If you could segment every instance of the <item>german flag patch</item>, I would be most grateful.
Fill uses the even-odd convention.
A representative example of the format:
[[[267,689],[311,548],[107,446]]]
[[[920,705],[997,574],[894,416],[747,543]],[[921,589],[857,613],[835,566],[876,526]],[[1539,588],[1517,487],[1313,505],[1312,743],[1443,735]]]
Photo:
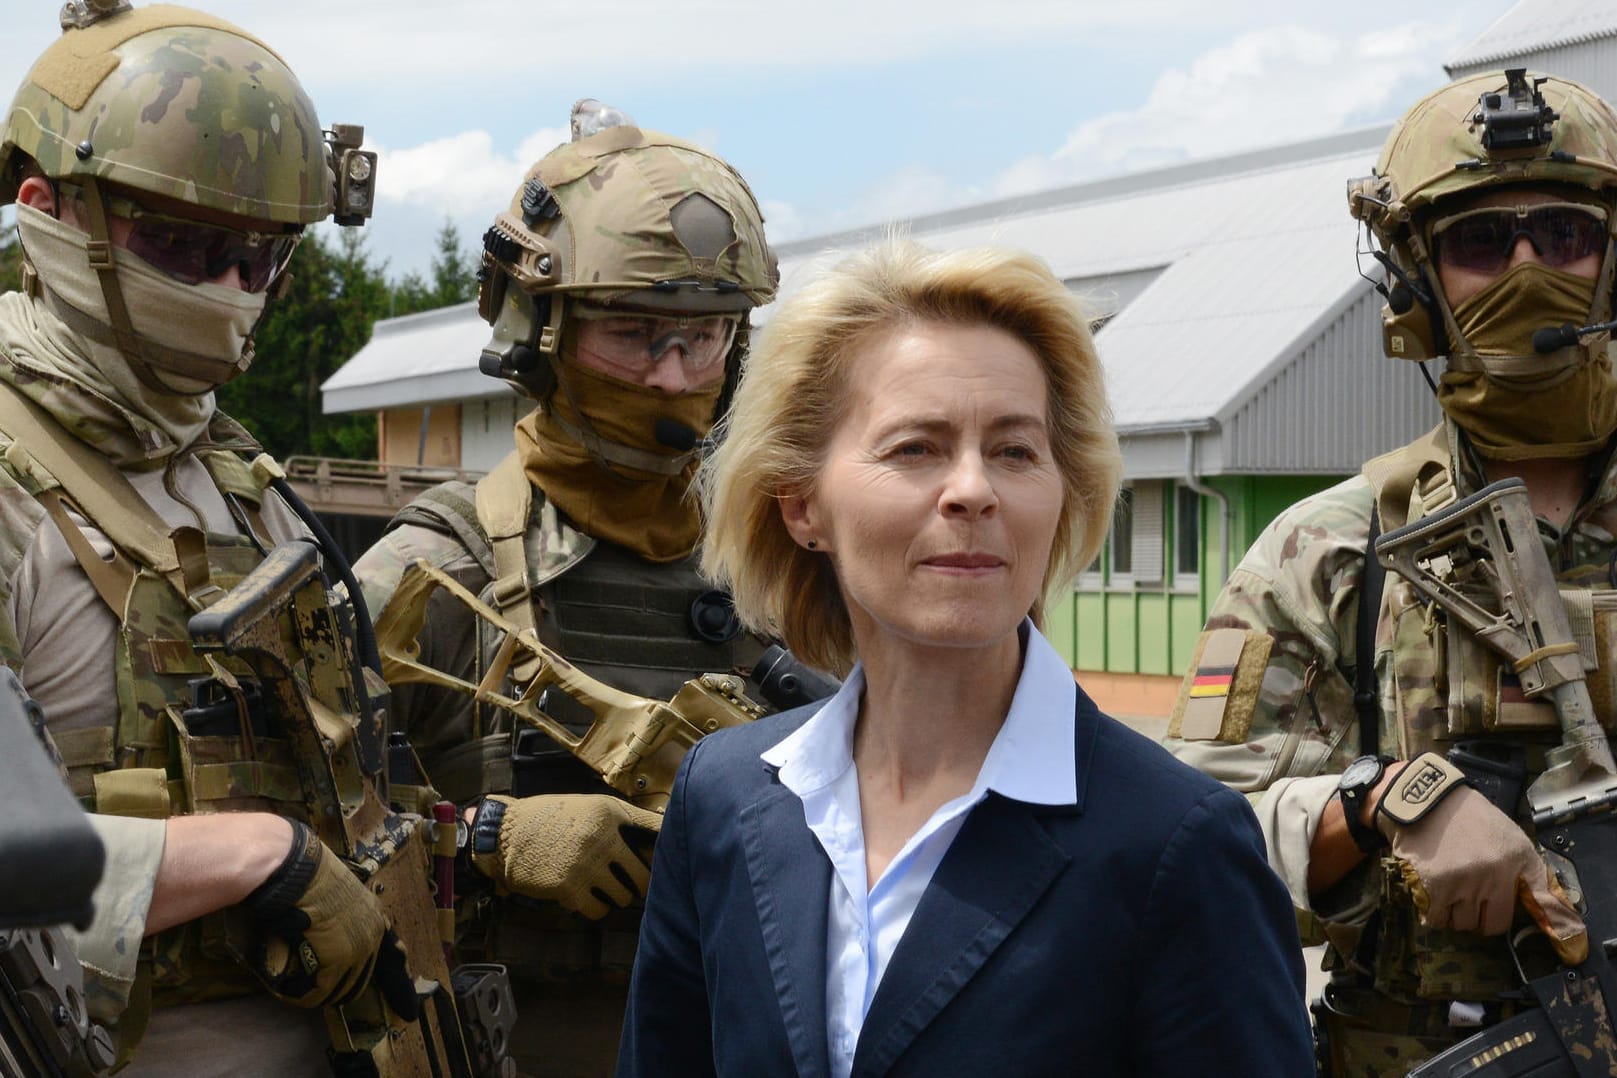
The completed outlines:
[[[1267,633],[1224,627],[1202,633],[1170,720],[1168,736],[1189,740],[1237,742],[1244,741],[1273,641]]]
[[[1227,696],[1234,678],[1235,669],[1233,665],[1219,668],[1198,670],[1193,676],[1189,694],[1193,698],[1201,698]]]

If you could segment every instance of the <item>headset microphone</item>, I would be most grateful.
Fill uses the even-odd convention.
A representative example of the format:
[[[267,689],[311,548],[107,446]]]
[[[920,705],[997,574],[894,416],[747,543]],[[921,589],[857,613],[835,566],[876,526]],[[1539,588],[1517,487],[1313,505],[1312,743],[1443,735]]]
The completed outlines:
[[[688,452],[695,450],[704,454],[712,450],[713,444],[711,439],[698,436],[694,430],[682,423],[667,417],[659,417],[654,422],[653,435],[657,442],[662,445],[680,452]]]
[[[1547,327],[1534,332],[1530,340],[1536,353],[1546,354],[1577,344],[1581,338],[1589,335],[1617,329],[1617,320],[1580,327],[1568,323],[1555,327]]]

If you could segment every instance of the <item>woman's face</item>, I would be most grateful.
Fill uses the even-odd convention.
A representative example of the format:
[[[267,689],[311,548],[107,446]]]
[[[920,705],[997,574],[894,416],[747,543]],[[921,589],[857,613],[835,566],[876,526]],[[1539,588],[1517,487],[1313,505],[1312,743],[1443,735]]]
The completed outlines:
[[[831,557],[861,653],[868,654],[878,634],[928,646],[975,647],[1001,642],[1015,630],[1040,593],[1063,502],[1062,482],[1051,453],[1046,379],[1036,354],[1013,334],[987,325],[917,324],[877,336],[858,347],[852,358],[847,415],[831,436],[814,492],[781,500],[783,514],[794,539]]]

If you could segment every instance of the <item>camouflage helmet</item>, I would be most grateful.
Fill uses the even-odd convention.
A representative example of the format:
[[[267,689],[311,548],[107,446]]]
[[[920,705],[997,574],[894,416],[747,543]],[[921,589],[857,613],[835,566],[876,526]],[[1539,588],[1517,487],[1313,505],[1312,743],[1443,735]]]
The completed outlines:
[[[1349,212],[1371,232],[1379,249],[1371,252],[1388,270],[1384,316],[1386,353],[1396,358],[1429,359],[1448,350],[1447,305],[1436,285],[1428,231],[1436,204],[1496,187],[1541,184],[1582,191],[1611,207],[1617,194],[1617,113],[1595,93],[1574,81],[1514,69],[1475,75],[1445,85],[1416,103],[1393,128],[1371,176],[1348,182]],[[1603,275],[1610,278],[1610,257]]]
[[[570,299],[646,313],[688,314],[741,313],[772,300],[779,278],[777,263],[768,247],[757,201],[741,176],[721,158],[689,142],[634,126],[619,114],[587,98],[574,106],[573,140],[556,147],[529,170],[510,203],[485,234],[479,311],[495,328],[495,338],[484,354],[484,371],[509,379],[520,389],[542,399],[548,392],[547,366],[534,356],[509,356],[513,346],[554,357]],[[538,379],[521,377],[523,368],[537,372]]]
[[[1367,222],[1386,244],[1435,201],[1504,184],[1543,183],[1570,184],[1604,194],[1617,187],[1617,115],[1604,100],[1577,82],[1515,70],[1470,76],[1442,87],[1415,104],[1394,127],[1383,148],[1373,176],[1349,194],[1354,215]]]
[[[310,224],[332,213],[333,185],[322,129],[311,102],[284,61],[259,39],[221,19],[177,6],[157,5],[136,9],[108,0],[70,0],[63,11],[63,34],[35,63],[13,100],[0,141],[0,205],[16,200],[20,154],[27,154],[50,179],[99,180],[233,214],[292,225]]]

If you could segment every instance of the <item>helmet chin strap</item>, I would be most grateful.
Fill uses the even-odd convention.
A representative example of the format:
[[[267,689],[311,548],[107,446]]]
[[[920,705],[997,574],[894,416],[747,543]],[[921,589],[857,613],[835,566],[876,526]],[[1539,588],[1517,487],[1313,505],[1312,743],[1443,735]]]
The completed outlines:
[[[177,391],[160,379],[130,318],[117,273],[105,206],[96,180],[87,178],[80,186],[89,217],[89,241],[85,244],[88,260],[100,283],[116,345],[140,381],[155,391],[169,393]]]

